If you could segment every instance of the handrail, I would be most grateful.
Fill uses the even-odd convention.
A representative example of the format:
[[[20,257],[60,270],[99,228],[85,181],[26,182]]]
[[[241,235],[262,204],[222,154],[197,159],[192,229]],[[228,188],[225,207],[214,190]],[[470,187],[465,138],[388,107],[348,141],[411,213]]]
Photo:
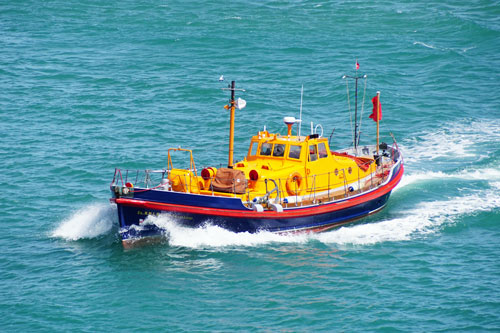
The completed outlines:
[[[348,196],[347,191],[347,183],[345,173],[345,169],[346,168],[342,169],[343,174],[343,178],[344,192],[344,197],[347,197]]]
[[[192,150],[188,149],[184,149],[179,147],[180,148],[169,148],[167,154],[168,155],[167,168],[168,170],[172,170],[173,169],[173,165],[171,157],[171,151],[182,151],[189,152],[190,154],[190,170],[193,170],[195,174],[196,178],[197,177],[197,173],[193,156]]]
[[[312,202],[313,200],[313,204],[315,202],[316,198],[316,177],[317,175],[316,174],[312,176],[313,178],[312,184],[311,187],[311,192],[313,192],[310,196],[312,195],[313,197]]]
[[[269,195],[276,190],[277,194],[276,200],[283,205],[283,198],[291,197],[295,196],[295,200],[291,201],[295,206],[304,204],[298,197],[306,199],[306,201],[327,200],[327,202],[337,199],[342,186],[344,197],[349,197],[349,184],[357,184],[357,191],[352,194],[358,193],[362,190],[370,190],[380,185],[389,176],[384,174],[381,180],[375,180],[375,176],[380,177],[380,168],[361,178],[361,173],[358,168],[357,177],[350,183],[347,182],[347,176],[346,168],[338,170],[342,175],[338,182],[331,178],[332,171],[306,176],[313,178],[311,183],[302,190],[303,194],[298,193],[297,183],[293,182],[296,188],[295,193],[291,195],[283,186],[288,178],[260,179],[256,182],[267,182],[268,180],[274,182],[275,186]],[[173,167],[171,156],[171,151],[185,151],[190,153],[190,172],[183,174],[184,181],[183,186],[183,191],[188,192],[199,193],[199,191],[193,191],[193,187],[198,187],[198,178],[192,154],[192,150],[179,148],[172,148],[168,150],[168,169],[156,170],[135,170],[136,174],[134,186],[136,192],[148,191],[157,188],[162,188],[161,180],[169,175]],[[129,181],[129,174],[132,170],[116,168],[111,182],[111,186],[125,186]],[[402,156],[399,151],[395,139],[393,144],[388,150],[391,155],[389,164],[394,165],[394,157],[398,152],[401,157],[399,162],[402,162]],[[250,203],[253,195],[258,196],[256,193],[251,191],[247,183],[245,192],[246,198]],[[324,185],[318,186],[317,177],[327,177],[328,181]],[[141,176],[144,171],[144,187],[140,189],[139,177]],[[212,196],[216,195],[212,186],[205,188],[211,191]],[[370,165],[373,161],[369,161],[363,164]],[[233,193],[236,198],[235,188],[233,187]],[[152,177],[157,174],[161,174],[161,179],[159,176]],[[210,177],[210,185],[214,178]],[[384,165],[384,169],[389,165]],[[155,184],[161,184],[156,187]]]
[[[312,178],[311,185],[303,190],[309,195],[311,200],[315,200],[318,193],[320,192],[327,191],[328,198],[330,199],[332,189],[343,186],[347,194],[347,189],[346,170],[341,168],[338,172],[342,172],[343,178],[338,182],[333,182],[330,176],[331,172],[329,172],[307,176]],[[143,187],[147,189],[157,188],[156,184],[160,182],[171,170],[136,170],[136,181],[134,184],[135,187]],[[273,179],[269,178],[259,179],[258,182],[266,182],[267,180],[276,182],[275,186],[278,190],[279,194],[278,195],[281,203],[283,197],[289,197],[287,190],[282,187],[288,178],[277,178]],[[112,185],[118,185],[120,182],[122,187],[129,181],[130,171],[132,170],[126,170],[116,169],[113,179]],[[190,192],[191,187],[196,185],[196,175],[191,172],[180,175],[184,178],[182,184],[184,192]],[[328,182],[323,186],[317,186],[317,178],[321,176],[328,176]],[[299,195],[298,188],[295,188],[295,192],[296,200]],[[138,182],[138,178],[143,174],[144,172],[141,182]],[[154,174],[161,174],[161,177],[153,177]],[[214,196],[215,195],[213,187],[209,186]],[[358,175],[358,182],[362,181],[358,173]],[[210,177],[210,184],[214,179],[214,177]],[[235,191],[234,186],[233,188],[233,194]],[[122,176],[125,172],[125,177]],[[296,183],[293,184],[297,187]]]
[[[402,161],[404,164],[404,159],[402,154],[401,153],[396,140],[395,137],[392,132],[390,134],[393,140],[393,145],[395,145],[396,149],[396,151],[398,152],[399,158],[400,156]],[[391,153],[393,154],[394,152],[394,147],[391,147],[392,149]],[[393,161],[394,161],[394,157],[392,156]]]
[[[121,186],[125,186],[126,183],[129,182],[129,173],[132,171],[136,171],[136,175],[134,184],[142,184],[146,187],[150,185],[155,184],[155,180],[151,178],[151,174],[162,174],[162,180],[169,171],[164,169],[160,170],[148,170],[150,169],[142,170],[137,170],[123,169],[115,168],[115,172],[111,186],[121,184]],[[139,177],[144,174],[144,181],[139,181]],[[123,173],[125,173],[125,177],[123,177]]]

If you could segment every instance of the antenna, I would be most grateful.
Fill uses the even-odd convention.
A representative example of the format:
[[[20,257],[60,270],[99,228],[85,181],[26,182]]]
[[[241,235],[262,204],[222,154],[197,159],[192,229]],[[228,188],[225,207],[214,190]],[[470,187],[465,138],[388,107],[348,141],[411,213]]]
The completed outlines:
[[[303,96],[303,85],[302,83],[301,92],[300,108],[299,119],[299,126],[298,135],[300,141],[301,128],[302,120],[302,112]]]
[[[335,127],[332,131],[330,136],[329,137],[329,141],[328,142],[330,146],[331,143],[331,139],[334,133],[335,129]]]

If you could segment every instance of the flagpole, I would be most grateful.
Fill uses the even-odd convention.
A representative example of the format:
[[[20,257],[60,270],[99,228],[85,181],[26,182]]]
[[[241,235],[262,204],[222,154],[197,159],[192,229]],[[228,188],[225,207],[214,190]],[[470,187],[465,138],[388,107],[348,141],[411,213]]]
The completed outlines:
[[[376,149],[377,157],[379,154],[379,131],[380,113],[380,91],[377,91],[377,116],[376,114],[377,120],[377,138]]]
[[[355,133],[354,140],[355,138],[354,144],[354,148],[357,154],[357,150],[358,132],[358,127],[357,108],[357,102],[358,86],[358,82],[357,71],[356,69],[355,86]]]

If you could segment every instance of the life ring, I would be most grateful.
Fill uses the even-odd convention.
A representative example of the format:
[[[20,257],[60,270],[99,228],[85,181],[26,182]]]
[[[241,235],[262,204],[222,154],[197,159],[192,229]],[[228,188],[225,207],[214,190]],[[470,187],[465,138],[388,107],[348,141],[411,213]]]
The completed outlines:
[[[300,194],[302,190],[302,182],[303,178],[301,174],[298,172],[294,172],[287,178],[286,185],[287,193],[291,196],[300,195]]]

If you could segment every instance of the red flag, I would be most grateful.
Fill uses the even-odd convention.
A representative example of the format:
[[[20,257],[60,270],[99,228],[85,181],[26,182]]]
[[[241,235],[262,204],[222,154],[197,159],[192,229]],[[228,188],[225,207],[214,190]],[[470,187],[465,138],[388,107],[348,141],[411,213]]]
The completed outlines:
[[[356,70],[359,70],[360,66],[358,62],[356,60]]]
[[[372,119],[376,122],[380,121],[382,118],[382,107],[378,99],[378,95],[372,98],[373,107],[372,114],[368,117]],[[380,107],[378,115],[377,112],[377,108]]]

